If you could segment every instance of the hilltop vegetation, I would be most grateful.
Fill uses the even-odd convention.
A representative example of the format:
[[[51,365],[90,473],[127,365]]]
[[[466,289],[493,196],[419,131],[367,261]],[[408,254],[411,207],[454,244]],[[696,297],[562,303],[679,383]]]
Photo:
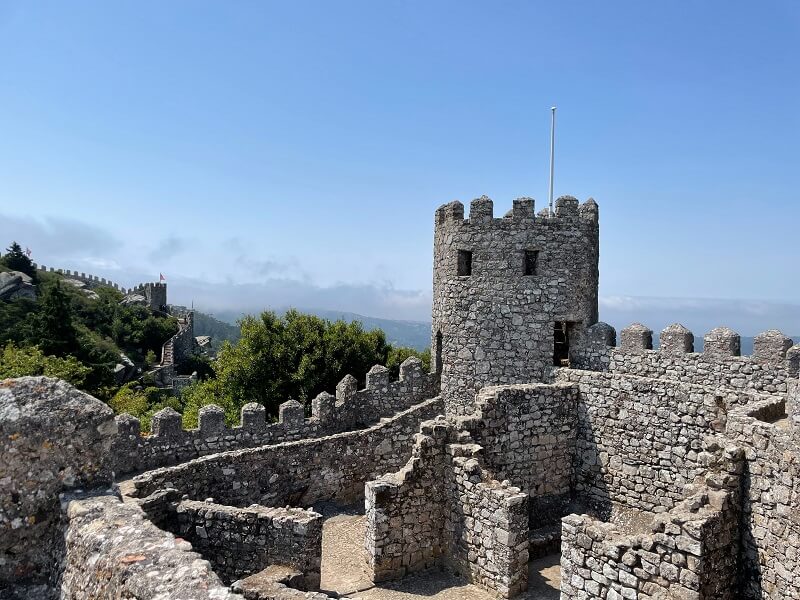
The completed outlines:
[[[94,287],[92,295],[64,283],[62,275],[37,271],[16,243],[0,259],[0,269],[32,273],[36,299],[22,297],[0,301],[0,378],[36,375],[59,377],[108,402],[116,412],[128,412],[140,418],[146,430],[152,415],[167,405],[183,413],[185,427],[195,427],[199,408],[212,402],[224,407],[228,423],[238,422],[240,408],[249,401],[265,404],[269,418],[277,418],[279,404],[291,398],[299,400],[310,410],[310,401],[322,391],[333,392],[338,382],[349,373],[364,385],[367,371],[375,364],[387,365],[393,378],[398,378],[400,363],[411,355],[421,358],[426,369],[430,368],[430,352],[391,345],[382,329],[366,329],[359,320],[331,320],[291,310],[281,315],[268,311],[241,319],[236,327],[195,311],[195,335],[212,335],[217,353],[215,360],[199,355],[179,366],[181,375],[197,372],[199,380],[176,397],[170,389],[158,389],[146,372],[157,361],[162,344],[178,330],[177,318],[141,306],[121,304],[122,294],[111,287]],[[114,381],[114,368],[123,352],[146,374],[122,386]],[[183,307],[172,307],[177,315],[188,311]]]
[[[173,317],[153,313],[143,306],[121,306],[122,294],[110,287],[100,287],[93,290],[96,296],[90,297],[72,286],[63,284],[61,274],[36,272],[29,258],[22,253],[17,244],[13,244],[0,260],[5,269],[33,273],[37,299],[21,298],[0,302],[0,377],[46,374],[61,377],[102,399],[108,400],[119,389],[114,380],[114,368],[123,352],[137,365],[144,367],[158,355],[162,344],[177,331],[177,321]]]

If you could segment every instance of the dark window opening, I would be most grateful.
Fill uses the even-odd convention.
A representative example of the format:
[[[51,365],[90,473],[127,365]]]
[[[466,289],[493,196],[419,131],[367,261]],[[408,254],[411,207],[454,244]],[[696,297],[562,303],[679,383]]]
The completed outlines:
[[[472,272],[472,252],[467,250],[458,250],[458,276],[470,276]]]
[[[523,272],[525,276],[536,275],[537,271],[538,256],[539,252],[536,250],[524,250],[523,267]]]
[[[562,321],[554,323],[554,331],[553,362],[554,366],[565,367],[570,367],[569,355],[570,335],[574,326],[574,322]]]
[[[441,331],[437,331],[436,335],[435,350],[435,372],[441,374],[442,372],[442,339],[443,337]]]

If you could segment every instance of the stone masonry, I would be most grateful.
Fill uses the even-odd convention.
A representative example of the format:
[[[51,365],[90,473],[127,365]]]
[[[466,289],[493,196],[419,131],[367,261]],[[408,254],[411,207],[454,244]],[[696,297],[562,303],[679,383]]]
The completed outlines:
[[[529,198],[515,199],[512,210],[503,218],[494,218],[492,200],[484,196],[472,201],[468,220],[464,218],[464,207],[459,201],[444,205],[435,212],[432,350],[441,365],[443,397],[449,414],[472,413],[476,393],[482,386],[532,382],[541,380],[554,364],[554,328],[564,323],[573,345],[579,345],[584,329],[597,322],[598,248],[598,208],[593,199],[581,204],[571,196],[558,198],[554,215],[534,215],[534,201]]]

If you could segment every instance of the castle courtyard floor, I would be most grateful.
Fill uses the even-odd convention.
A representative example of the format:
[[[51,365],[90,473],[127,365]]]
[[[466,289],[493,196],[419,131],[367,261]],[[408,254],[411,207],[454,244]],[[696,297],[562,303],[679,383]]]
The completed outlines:
[[[327,518],[324,524],[321,575],[321,590],[334,591],[340,595],[363,600],[410,600],[423,597],[435,600],[494,600],[493,596],[477,587],[443,571],[431,571],[407,577],[398,582],[387,582],[375,585],[369,579],[364,568],[364,552],[363,545],[366,517],[354,510],[346,510]],[[560,555],[554,554],[531,562],[529,574],[529,590],[519,598],[526,600],[557,600],[559,596],[560,570]]]

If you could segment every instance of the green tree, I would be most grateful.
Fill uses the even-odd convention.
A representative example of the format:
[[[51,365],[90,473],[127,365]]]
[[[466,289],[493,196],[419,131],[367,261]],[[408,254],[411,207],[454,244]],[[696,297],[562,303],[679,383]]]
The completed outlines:
[[[23,251],[20,245],[15,240],[8,249],[7,247],[7,253],[3,255],[1,260],[3,265],[12,270],[22,272],[34,278],[36,277],[36,270],[31,260]]]
[[[43,375],[62,379],[78,387],[82,387],[85,379],[90,369],[75,358],[71,356],[64,358],[45,355],[37,346],[21,348],[10,342],[2,348],[0,355],[0,379],[28,376]]]
[[[391,379],[397,379],[399,376],[400,365],[409,357],[415,357],[421,359],[423,366],[423,371],[430,372],[431,356],[430,348],[421,352],[412,348],[404,347],[392,347],[389,352],[386,366],[390,373]]]
[[[77,347],[77,334],[73,319],[73,314],[68,296],[63,290],[59,281],[55,280],[52,284],[45,287],[40,301],[40,308],[37,318],[37,326],[38,344],[45,353],[60,356],[73,354]]]
[[[197,410],[207,404],[214,403],[224,407],[229,424],[237,422],[239,409],[247,402],[258,402],[264,404],[269,415],[276,417],[280,403],[292,398],[302,401],[308,406],[312,398],[322,391],[333,391],[337,383],[347,374],[352,374],[363,384],[368,370],[375,364],[385,364],[390,348],[381,330],[365,331],[360,323],[334,322],[290,310],[282,318],[269,310],[257,317],[246,317],[240,321],[241,337],[236,345],[225,342],[219,352],[213,366],[215,377],[187,388],[182,395],[185,403],[184,426],[194,426]]]
[[[181,410],[182,406],[179,399],[172,396],[169,390],[164,390],[154,387],[146,387],[142,389],[134,383],[130,383],[121,387],[113,397],[109,400],[109,404],[116,413],[127,413],[140,419],[141,431],[147,431],[151,430],[151,419],[153,414],[168,406],[176,410]]]

